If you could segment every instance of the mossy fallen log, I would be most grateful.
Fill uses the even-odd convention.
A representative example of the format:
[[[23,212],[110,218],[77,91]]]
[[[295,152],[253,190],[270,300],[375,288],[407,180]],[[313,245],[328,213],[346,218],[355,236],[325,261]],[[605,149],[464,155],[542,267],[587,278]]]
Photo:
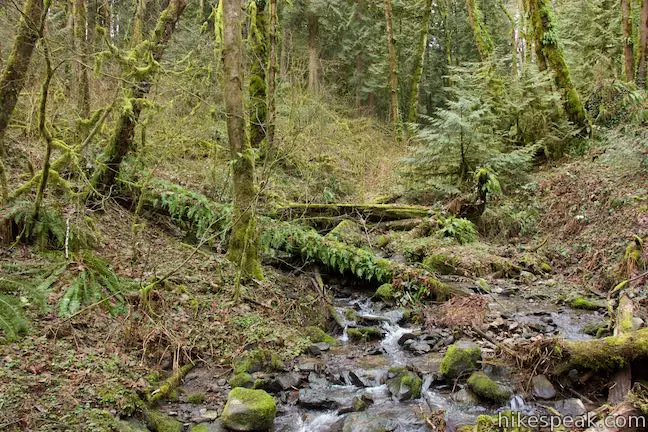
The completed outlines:
[[[297,219],[348,216],[360,216],[365,220],[371,222],[381,222],[430,217],[431,213],[431,208],[420,206],[389,204],[354,204],[350,203],[334,204],[320,204],[294,203],[278,207],[270,216],[274,218],[288,221]]]
[[[193,368],[195,364],[189,363],[179,368],[167,379],[160,385],[160,387],[150,394],[147,399],[149,406],[154,406],[158,402],[166,398],[174,389],[178,387],[184,378]]]

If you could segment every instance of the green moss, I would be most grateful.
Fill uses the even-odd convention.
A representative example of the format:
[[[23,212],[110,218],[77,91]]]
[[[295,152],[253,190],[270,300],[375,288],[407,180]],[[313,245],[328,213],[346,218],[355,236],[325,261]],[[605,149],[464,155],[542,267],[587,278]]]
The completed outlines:
[[[481,349],[477,346],[469,346],[463,347],[458,344],[454,344],[449,346],[447,351],[442,360],[439,370],[442,375],[448,378],[456,378],[462,374],[477,369],[479,361],[481,360]]]
[[[482,398],[495,402],[506,402],[512,396],[512,392],[507,388],[496,382],[483,372],[474,372],[467,381],[468,385],[473,392]]]
[[[358,341],[366,341],[380,339],[382,336],[382,332],[376,327],[357,327],[355,328],[350,328],[347,330],[347,334],[350,339]]]
[[[149,410],[145,412],[146,423],[148,428],[155,432],[182,432],[182,424],[177,420],[159,411],[153,410]]]
[[[221,421],[225,427],[235,430],[264,431],[272,427],[276,413],[276,405],[274,399],[263,390],[255,390],[240,388],[234,388],[230,392],[221,416]]]
[[[242,359],[235,363],[233,368],[235,374],[259,372],[265,370],[282,370],[285,366],[277,354],[264,349],[257,349],[248,352]]]
[[[394,299],[394,293],[392,284],[388,283],[381,285],[376,291],[374,295],[374,297],[376,297],[384,301],[389,302],[393,301]]]
[[[530,432],[530,429],[520,426],[520,413],[507,410],[496,416],[482,415],[478,416],[474,426],[469,426],[464,429],[457,429],[458,432]]]
[[[363,233],[362,229],[359,224],[351,220],[343,220],[332,230],[324,237],[355,246],[361,246],[367,243],[367,238]]]
[[[381,248],[381,249],[386,247],[387,246],[391,243],[391,239],[390,236],[386,235],[380,235],[375,239],[375,243],[376,247]]]
[[[305,329],[307,337],[309,338],[312,343],[317,343],[324,342],[330,345],[335,345],[339,342],[335,338],[331,336],[318,327],[310,326]]]
[[[590,300],[586,299],[582,297],[577,297],[570,301],[570,306],[573,308],[578,309],[593,310],[597,310],[602,308],[602,306]]]
[[[457,271],[457,269],[460,265],[459,261],[456,257],[448,255],[440,254],[435,254],[426,257],[423,261],[423,266],[433,272],[444,275],[453,274]]]
[[[401,400],[410,400],[420,397],[421,393],[422,380],[415,373],[411,372],[404,368],[390,368],[389,372],[396,375],[395,377],[389,380],[387,384],[390,392],[394,396],[395,396]]]
[[[254,380],[252,376],[249,373],[244,372],[233,375],[230,379],[229,383],[232,388],[241,387],[250,388],[253,386]]]
[[[344,315],[347,320],[354,321],[358,320],[357,319],[357,315],[355,310],[351,308],[346,308],[344,311]]]
[[[209,432],[209,427],[205,424],[198,424],[191,427],[190,432]]]
[[[205,400],[205,395],[202,393],[194,393],[187,396],[187,402],[191,404],[202,404]]]

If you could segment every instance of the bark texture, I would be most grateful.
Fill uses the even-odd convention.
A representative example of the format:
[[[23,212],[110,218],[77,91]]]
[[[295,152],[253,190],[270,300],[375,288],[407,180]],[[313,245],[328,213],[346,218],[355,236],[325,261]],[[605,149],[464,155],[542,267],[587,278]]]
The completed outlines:
[[[639,40],[640,48],[640,56],[639,61],[637,81],[640,86],[646,86],[647,82],[646,82],[648,55],[648,0],[643,0],[640,16]]]
[[[399,115],[398,85],[397,66],[397,58],[394,38],[393,23],[392,0],[384,0],[384,9],[386,24],[386,30],[388,53],[388,59],[389,79],[391,96],[390,99],[390,121],[396,131],[400,122]]]
[[[633,43],[632,30],[631,7],[631,0],[621,0],[622,20],[622,25],[624,41],[624,69],[626,81],[630,82],[634,80],[634,58]]]
[[[432,0],[425,0],[418,45],[418,51],[414,60],[415,62],[413,69],[412,80],[410,92],[410,103],[408,117],[408,122],[415,122],[418,117],[418,110],[420,86],[424,65],[426,50],[428,43],[428,36],[433,3]]]
[[[490,57],[494,50],[494,45],[489,32],[483,20],[482,14],[477,5],[476,0],[466,0],[469,19],[472,28],[476,46],[478,50],[481,60],[484,61]]]
[[[307,18],[308,31],[309,35],[308,37],[309,67],[309,72],[308,89],[314,94],[319,93],[319,55],[318,44],[319,20],[316,14],[312,12],[309,12]]]

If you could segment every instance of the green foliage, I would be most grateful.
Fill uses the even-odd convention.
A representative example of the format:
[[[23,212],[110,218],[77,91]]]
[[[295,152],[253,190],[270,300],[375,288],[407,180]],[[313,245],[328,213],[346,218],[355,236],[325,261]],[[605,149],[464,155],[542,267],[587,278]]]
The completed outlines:
[[[27,330],[27,322],[22,309],[23,307],[19,299],[6,295],[0,294],[0,329],[3,332],[5,340],[12,341]]]
[[[441,236],[453,238],[461,244],[474,242],[477,238],[477,230],[474,224],[470,221],[466,219],[460,218],[451,215],[446,217],[439,217],[438,222],[440,227],[438,232]]]
[[[648,101],[644,92],[638,89],[632,84],[624,83],[617,80],[605,80],[598,83],[591,93],[585,103],[586,108],[592,117],[595,123],[608,127],[613,127],[622,123],[633,122],[639,124],[648,123]]]

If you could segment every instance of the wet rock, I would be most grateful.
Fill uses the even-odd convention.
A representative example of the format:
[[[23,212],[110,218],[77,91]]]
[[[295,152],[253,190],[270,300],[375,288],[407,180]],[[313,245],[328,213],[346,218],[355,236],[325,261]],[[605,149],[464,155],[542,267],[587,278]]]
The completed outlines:
[[[262,390],[253,390],[241,388],[235,388],[230,392],[221,416],[221,420],[224,426],[235,431],[266,431],[272,427],[276,413],[276,407],[274,399],[269,394]]]
[[[585,415],[587,411],[583,403],[580,399],[574,398],[566,399],[555,402],[554,407],[563,417],[569,416],[574,417]]]
[[[191,427],[190,432],[227,432],[226,428],[225,428],[220,421],[217,421],[212,423],[202,423],[195,425]]]
[[[354,397],[352,401],[352,405],[347,407],[343,407],[338,410],[337,414],[340,415],[349,413],[354,412],[361,412],[366,410],[373,402],[373,401],[369,395],[363,394],[358,397]]]
[[[419,335],[417,333],[413,332],[409,333],[405,333],[400,337],[398,341],[398,345],[403,346],[407,341],[416,339]]]
[[[478,398],[469,388],[464,388],[452,394],[452,398],[456,403],[475,405],[479,402]]]
[[[512,392],[509,388],[497,382],[484,373],[482,372],[474,372],[469,378],[467,382],[469,387],[476,395],[482,399],[498,403],[506,402],[511,398]]]
[[[421,341],[412,341],[412,343],[405,344],[405,348],[410,351],[418,355],[421,355],[429,352],[433,349],[432,348],[428,343]]]
[[[339,408],[345,406],[351,406],[354,394],[357,390],[352,388],[335,388],[322,386],[313,388],[303,389],[299,390],[299,395],[298,404],[307,408],[323,410]]]
[[[364,412],[359,413],[353,413],[346,416],[343,427],[342,432],[387,432],[394,431],[398,425],[394,419],[381,417],[376,414]]]
[[[317,370],[319,365],[315,362],[302,362],[304,363],[300,363],[297,367],[299,371],[304,372],[313,372]]]
[[[295,388],[299,386],[301,382],[301,376],[297,373],[284,373],[271,378],[266,379],[261,386],[255,384],[255,388],[259,388],[267,391],[271,393],[277,393]]]
[[[473,342],[461,341],[450,346],[443,358],[439,370],[442,375],[447,378],[456,378],[466,372],[477,370],[479,361],[481,361],[481,348]]]
[[[241,387],[248,388],[252,388],[254,385],[254,379],[251,374],[247,373],[239,373],[234,375],[230,378],[229,383],[232,388]]]
[[[393,288],[392,284],[388,283],[381,285],[376,291],[374,295],[374,297],[378,298],[383,301],[386,302],[392,302],[394,299],[394,295]]]
[[[331,345],[325,342],[321,342],[310,345],[308,348],[308,353],[314,356],[319,356],[324,352],[329,350]]]
[[[358,341],[366,341],[380,339],[383,335],[382,330],[377,327],[355,327],[347,329],[347,334],[350,339]]]
[[[555,397],[556,393],[555,389],[551,382],[548,380],[546,376],[541,374],[533,377],[532,380],[532,393],[535,397],[543,399],[551,399]]]
[[[633,317],[632,322],[632,330],[635,331],[642,328],[644,325],[644,321],[642,318],[638,317]]]
[[[396,398],[401,401],[414,399],[420,397],[422,384],[422,380],[415,373],[405,370],[399,370],[395,372],[395,377],[387,381],[387,385],[390,392]]]

